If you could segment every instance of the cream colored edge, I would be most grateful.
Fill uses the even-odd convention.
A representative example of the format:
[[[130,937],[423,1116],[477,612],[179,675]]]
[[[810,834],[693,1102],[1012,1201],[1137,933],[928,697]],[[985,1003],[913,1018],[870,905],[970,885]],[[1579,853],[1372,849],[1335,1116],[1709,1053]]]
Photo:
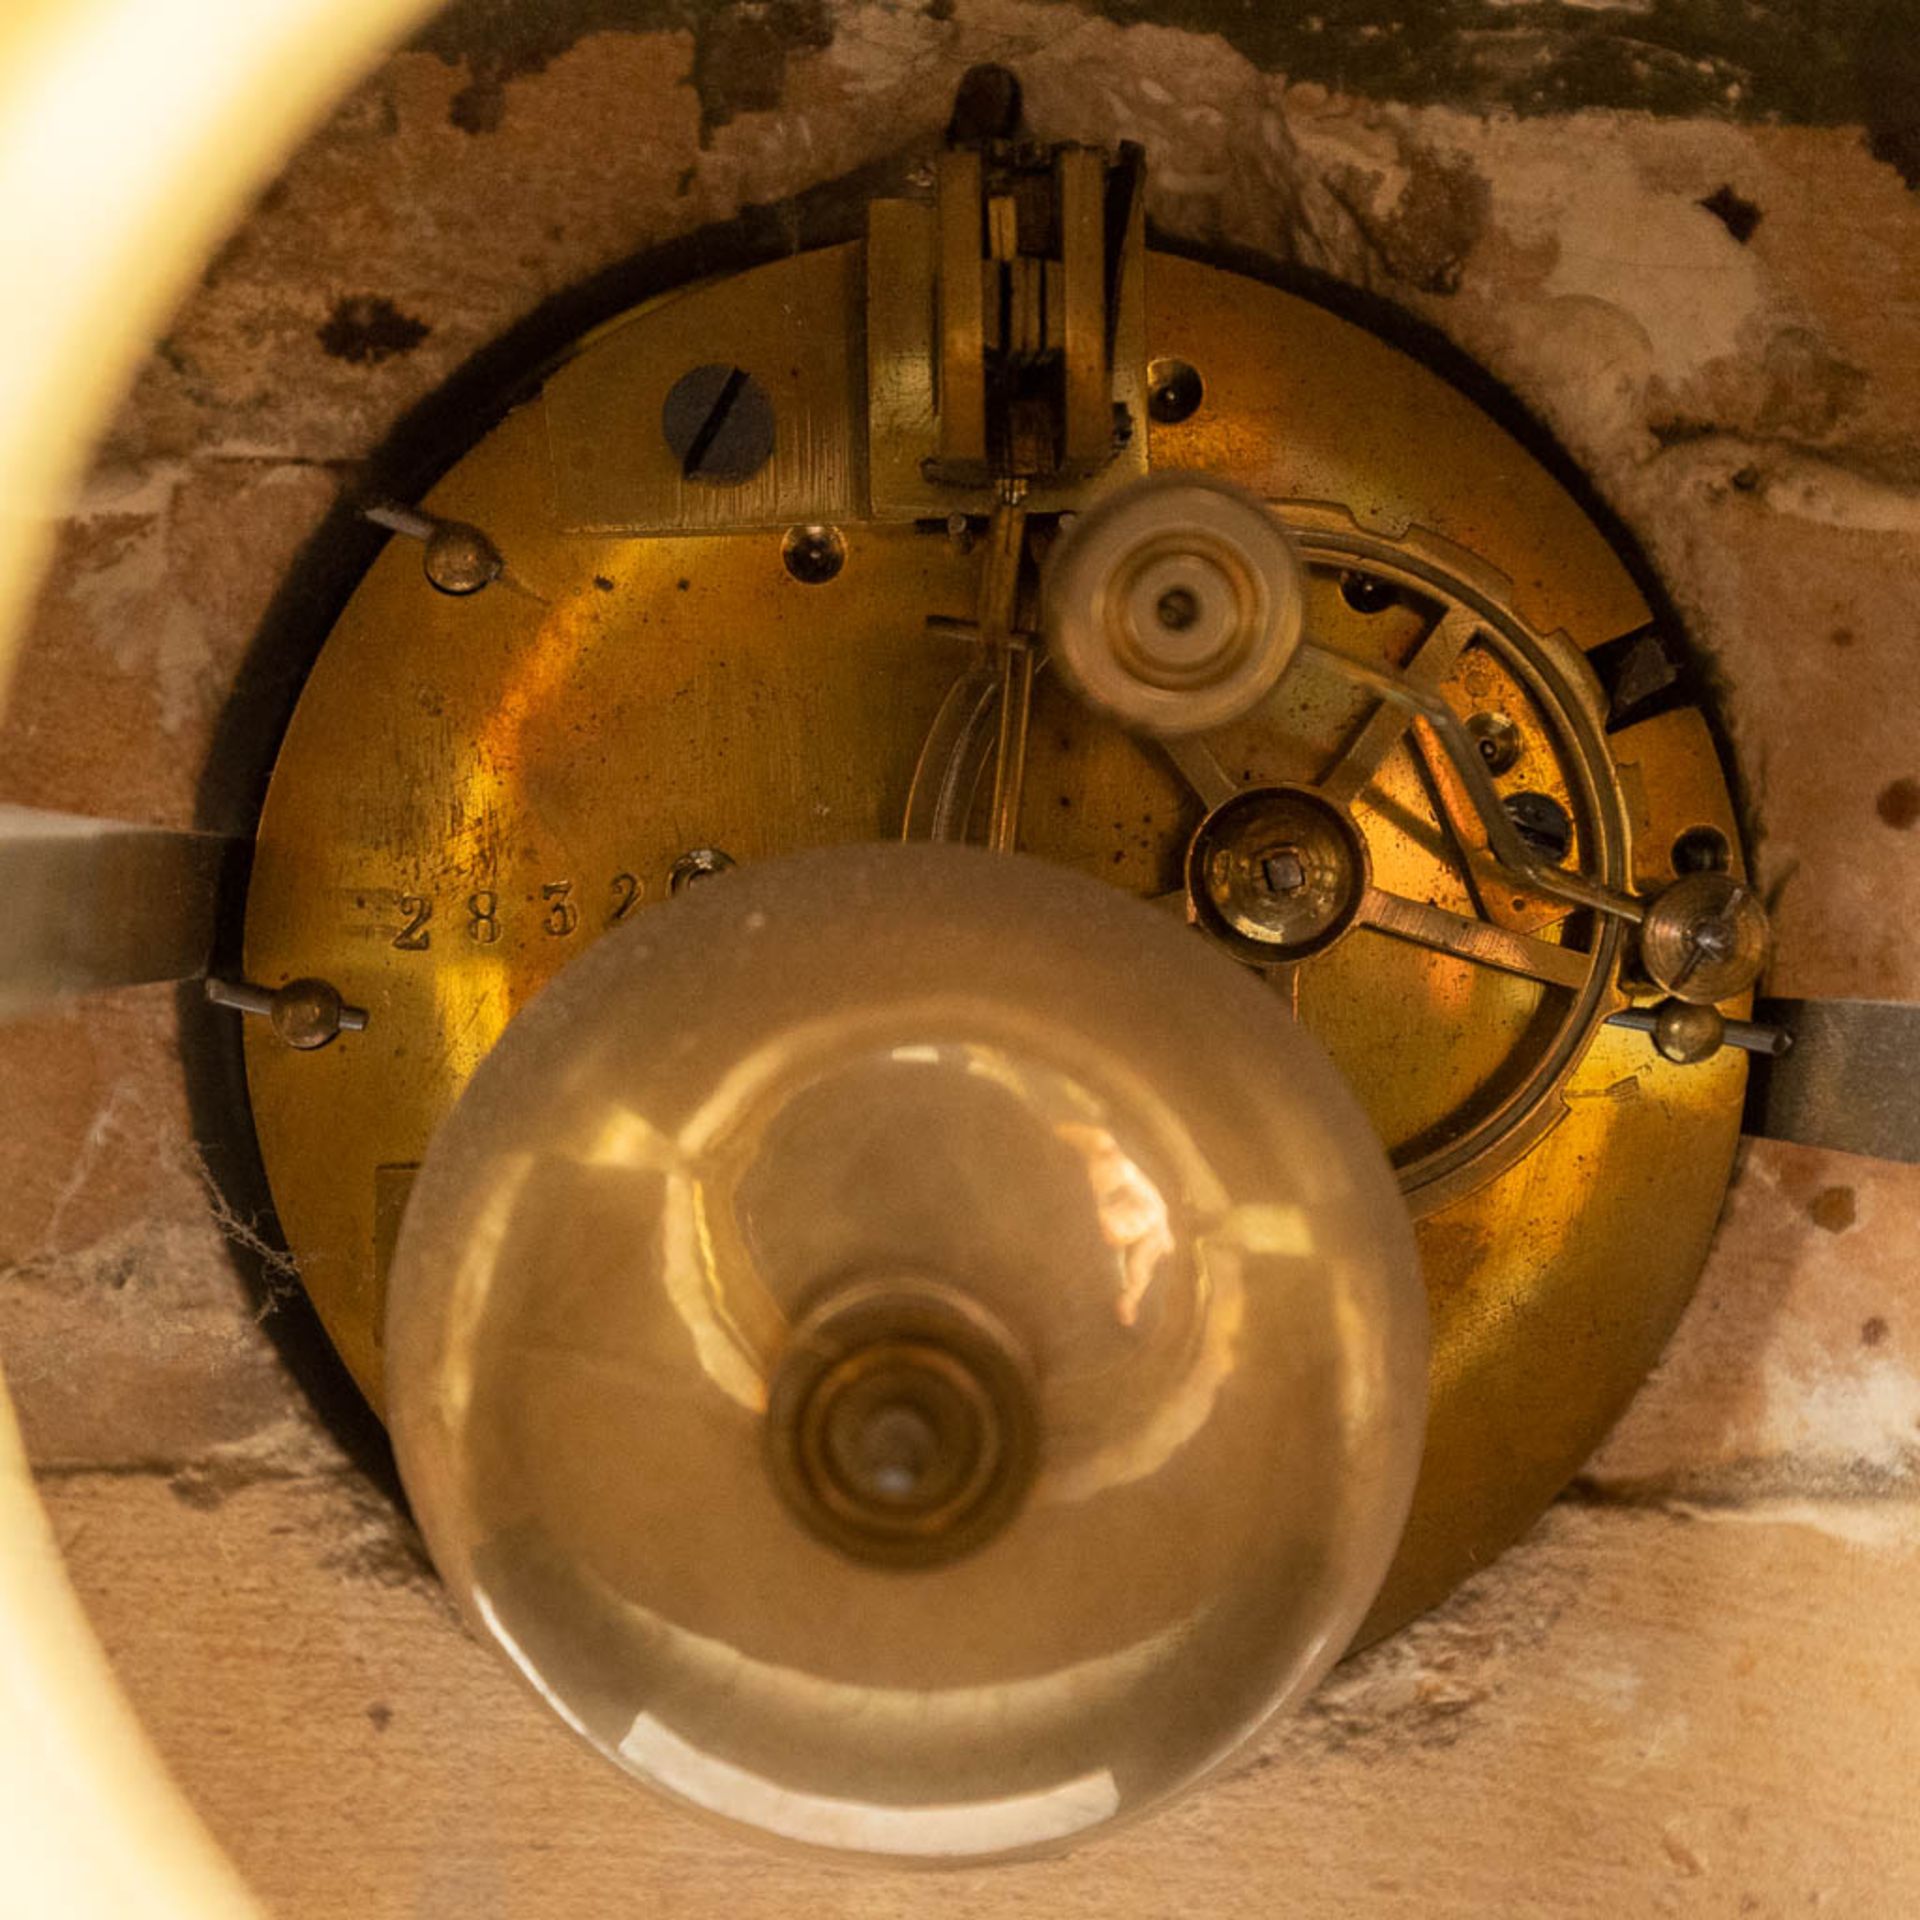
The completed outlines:
[[[63,506],[139,355],[187,288],[201,261],[305,130],[382,50],[431,9],[430,0],[10,0],[0,11],[0,693]],[[0,1913],[71,1920],[228,1920],[260,1911],[149,1745],[78,1605],[34,1484],[10,1401],[0,1391]]]

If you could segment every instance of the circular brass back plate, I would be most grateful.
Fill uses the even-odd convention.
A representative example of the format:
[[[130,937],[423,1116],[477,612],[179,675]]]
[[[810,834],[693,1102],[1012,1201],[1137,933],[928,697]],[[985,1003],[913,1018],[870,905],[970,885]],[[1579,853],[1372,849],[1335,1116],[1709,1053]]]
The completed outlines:
[[[600,333],[444,478],[427,511],[481,529],[503,561],[500,579],[458,598],[428,583],[417,544],[393,541],[368,573],[317,665],[287,735],[262,820],[247,917],[248,972],[264,984],[318,975],[369,1014],[367,1029],[307,1054],[247,1032],[253,1106],[278,1209],[309,1290],[356,1378],[380,1404],[383,1275],[410,1180],[435,1125],[516,1010],[601,932],[647,910],[694,848],[745,862],[811,846],[898,836],[919,749],[971,652],[927,616],[971,617],[981,556],[939,527],[861,517],[860,247],[801,255],[655,303]],[[1351,803],[1379,886],[1432,911],[1487,914],[1563,980],[1559,986],[1361,925],[1277,985],[1333,1053],[1404,1172],[1434,1311],[1432,1409],[1425,1468],[1400,1556],[1366,1631],[1380,1633],[1432,1602],[1526,1527],[1577,1468],[1653,1364],[1692,1287],[1720,1207],[1738,1134],[1745,1066],[1734,1050],[1682,1067],[1603,1016],[1626,1001],[1595,930],[1550,901],[1485,898],[1486,873],[1451,852],[1447,795],[1415,732],[1374,741]],[[1703,716],[1682,708],[1608,735],[1583,653],[1649,620],[1628,570],[1570,495],[1500,427],[1427,368],[1307,301],[1244,277],[1156,253],[1148,266],[1148,353],[1200,369],[1205,400],[1189,417],[1149,428],[1153,469],[1209,473],[1279,503],[1308,555],[1307,635],[1404,671],[1431,634],[1451,635],[1431,669],[1442,693],[1502,746],[1502,791],[1540,794],[1569,820],[1577,851],[1647,892],[1672,880],[1675,839],[1701,826],[1738,834]],[[1206,805],[1158,751],[1090,712],[1047,674],[1036,690],[1022,840],[1027,850],[1147,896],[1173,889]],[[795,502],[782,461],[733,489],[680,487],[658,431],[661,396],[679,372],[722,359],[748,370],[770,395],[778,445],[811,447],[819,497]],[[1228,785],[1318,785],[1368,730],[1367,704],[1335,682],[1297,673],[1258,711],[1205,742]],[[831,531],[837,567],[790,572],[782,550],[791,526]],[[1497,1153],[1471,1146],[1523,1094],[1526,1125]],[[1447,599],[1471,607],[1466,630],[1434,627]],[[1355,569],[1391,590],[1351,590]]]

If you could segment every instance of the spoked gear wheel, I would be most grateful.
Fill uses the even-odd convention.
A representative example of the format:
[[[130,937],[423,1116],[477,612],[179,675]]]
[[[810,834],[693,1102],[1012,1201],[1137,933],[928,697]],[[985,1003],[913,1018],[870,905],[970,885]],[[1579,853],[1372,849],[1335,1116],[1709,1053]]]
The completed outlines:
[[[1412,692],[1445,699],[1473,737],[1510,817],[1539,857],[1615,891],[1628,881],[1627,827],[1619,776],[1602,727],[1603,695],[1584,657],[1564,635],[1535,632],[1513,607],[1506,582],[1472,555],[1422,529],[1391,537],[1365,531],[1337,506],[1274,503],[1308,571],[1308,647],[1261,708],[1224,730],[1157,742],[1205,812],[1190,840],[1182,885],[1167,897],[1197,928],[1270,977],[1367,1097],[1413,1205],[1430,1211],[1512,1165],[1565,1112],[1560,1091],[1606,1017],[1627,1002],[1616,981],[1625,938],[1621,921],[1532,891],[1496,861],[1469,793],[1431,725],[1405,707],[1353,685],[1341,663],[1395,675]],[[996,735],[998,681],[984,669],[958,680],[923,748],[905,824],[907,838],[982,838],[979,798]],[[1297,861],[1319,822],[1319,871],[1328,924],[1288,929],[1286,908],[1315,885]],[[1457,1011],[1472,1013],[1437,1030],[1424,1009],[1450,973]],[[1407,994],[1406,958],[1427,973],[1422,993]]]

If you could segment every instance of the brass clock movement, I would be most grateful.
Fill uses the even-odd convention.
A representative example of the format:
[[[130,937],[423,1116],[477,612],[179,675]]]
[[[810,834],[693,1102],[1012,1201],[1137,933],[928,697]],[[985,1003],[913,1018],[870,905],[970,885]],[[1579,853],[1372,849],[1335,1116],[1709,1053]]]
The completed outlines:
[[[393,532],[314,664],[273,771],[246,901],[246,981],[209,990],[245,1008],[252,1108],[280,1220],[328,1333],[395,1438],[429,1542],[470,1617],[588,1738],[680,1798],[786,1837],[853,1850],[963,1859],[1057,1844],[1200,1777],[1359,1639],[1386,1634],[1498,1555],[1571,1477],[1654,1363],[1698,1273],[1732,1168],[1767,932],[1708,721],[1689,703],[1623,704],[1595,670],[1653,622],[1634,573],[1566,485],[1496,420],[1421,361],[1295,291],[1147,244],[1143,155],[988,136],[954,143],[908,194],[871,204],[864,237],[664,293],[587,336],[419,502],[371,508]]]

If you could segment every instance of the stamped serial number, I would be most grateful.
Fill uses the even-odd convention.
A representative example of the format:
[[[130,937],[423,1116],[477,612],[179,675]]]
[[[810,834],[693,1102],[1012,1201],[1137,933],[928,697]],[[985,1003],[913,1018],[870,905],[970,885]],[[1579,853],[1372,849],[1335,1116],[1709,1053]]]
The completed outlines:
[[[405,891],[395,896],[403,923],[389,944],[402,952],[430,952],[436,932],[485,946],[498,942],[507,922],[529,914],[540,935],[555,939],[570,939],[589,923],[601,931],[621,925],[645,898],[645,883],[629,870],[614,873],[604,889],[584,888],[566,877],[541,883],[535,897],[526,903],[504,901],[496,889],[481,887],[451,901]]]

